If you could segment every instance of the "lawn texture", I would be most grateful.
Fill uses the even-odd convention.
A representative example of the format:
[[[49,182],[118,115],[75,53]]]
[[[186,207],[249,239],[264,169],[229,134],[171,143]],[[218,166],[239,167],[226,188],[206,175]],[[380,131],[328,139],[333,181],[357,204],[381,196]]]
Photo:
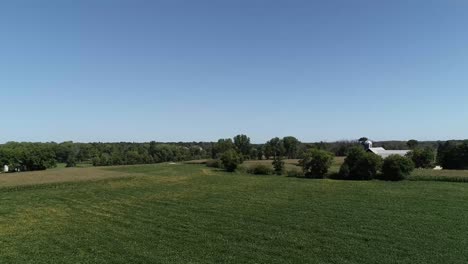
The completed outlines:
[[[242,173],[228,173],[201,165],[179,164],[151,165],[119,167],[104,169],[109,173],[116,173],[117,177],[107,177],[93,181],[63,182],[0,188],[0,263],[7,263],[401,263],[468,263],[468,183],[455,182],[405,181],[401,182],[317,180],[279,176],[255,176]]]

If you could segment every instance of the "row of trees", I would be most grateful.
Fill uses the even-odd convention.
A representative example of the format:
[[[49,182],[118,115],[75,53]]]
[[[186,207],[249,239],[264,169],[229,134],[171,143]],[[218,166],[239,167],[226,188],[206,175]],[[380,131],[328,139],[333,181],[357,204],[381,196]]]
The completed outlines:
[[[120,165],[141,164],[165,162],[170,161],[180,161],[207,158],[209,156],[207,151],[202,146],[208,146],[211,144],[191,144],[187,143],[179,144],[175,143],[171,144],[158,143],[153,141],[149,143],[80,143],[66,142],[58,144],[56,143],[26,143],[10,142],[0,146],[0,165],[7,165],[13,170],[27,171],[28,170],[46,170],[44,169],[55,167],[57,163],[64,163],[69,167],[75,166],[79,163],[91,163],[96,166]]]
[[[29,170],[44,170],[48,168],[56,167],[56,156],[55,149],[52,145],[48,144],[28,143],[11,143],[6,146],[5,145],[0,148],[0,165],[8,165],[14,170],[20,171]]]
[[[354,141],[341,141],[330,143],[321,142],[317,143],[302,143],[297,138],[290,136],[281,138],[275,137],[263,144],[252,144],[250,138],[245,135],[238,135],[233,138],[221,139],[214,143],[210,142],[164,143],[153,142],[145,143],[76,143],[72,142],[54,143],[24,143],[10,142],[0,146],[0,165],[7,165],[22,170],[40,170],[53,167],[58,163],[65,163],[70,167],[83,162],[91,163],[96,166],[140,164],[211,158],[220,159],[223,154],[230,150],[234,151],[238,155],[240,161],[251,159],[273,159],[279,168],[283,158],[296,159],[307,159],[313,149],[326,151],[337,156],[344,156],[368,139],[364,137]],[[429,168],[437,164],[447,169],[468,169],[468,141],[461,142],[457,141],[439,142],[436,147],[432,147],[434,142],[419,142],[415,140],[410,140],[406,142],[377,142],[373,146],[384,146],[389,149],[389,144],[412,149],[409,157],[417,167]]]
[[[249,136],[244,135],[238,135],[231,139],[230,138],[224,139],[220,139],[212,146],[212,158],[215,159],[220,157],[225,151],[232,149],[238,152],[245,159],[269,159],[278,156],[284,156],[291,159],[297,158],[307,147],[294,137],[290,136],[281,139],[276,137],[263,144],[251,144]]]
[[[390,180],[394,181],[401,180],[409,176],[414,167],[414,163],[410,158],[397,155],[392,155],[384,159],[379,156],[369,152],[364,151],[364,149],[359,147],[355,147],[349,150],[348,154],[337,175],[334,175],[335,178],[347,180],[368,180],[375,179]],[[311,149],[300,162],[300,164],[306,177],[323,178],[327,173],[332,164],[333,158],[333,154],[327,151],[315,149]]]

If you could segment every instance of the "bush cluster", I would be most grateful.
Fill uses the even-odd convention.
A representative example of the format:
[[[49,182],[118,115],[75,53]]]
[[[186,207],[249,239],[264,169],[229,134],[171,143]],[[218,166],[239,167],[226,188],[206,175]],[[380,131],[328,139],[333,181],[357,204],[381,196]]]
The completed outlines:
[[[382,168],[382,173],[379,178],[383,180],[397,181],[402,180],[409,176],[414,169],[414,164],[409,158],[397,155],[391,155],[385,159]]]
[[[346,158],[342,166],[341,166],[339,174],[342,179],[357,180],[370,180],[375,178],[382,165],[382,158],[379,156],[369,152],[367,152],[361,147],[355,147],[350,149]]]
[[[332,164],[334,158],[333,154],[327,151],[316,149],[312,149],[305,153],[303,159],[299,162],[302,166],[304,174],[307,177],[319,178],[323,178],[327,173]]]
[[[229,150],[228,150],[222,154],[220,159],[221,159],[223,166],[228,172],[234,172],[237,168],[242,162],[242,159],[240,155],[235,150],[231,149]]]
[[[272,163],[274,170],[275,174],[280,175],[282,175],[284,171],[284,168],[285,164],[281,157],[277,156],[276,156],[273,161]]]
[[[416,168],[432,168],[434,167],[435,157],[435,151],[431,148],[428,147],[423,149],[421,148],[417,148],[407,154],[407,157],[410,158],[413,162]]]
[[[214,159],[206,161],[206,165],[207,167],[218,168],[222,168],[222,162],[218,159]]]
[[[289,177],[304,177],[304,174],[302,170],[295,169],[291,169],[286,171],[286,175]]]
[[[340,169],[339,176],[340,179],[356,180],[365,180],[378,179],[395,181],[404,179],[410,175],[414,168],[414,163],[409,157],[405,157],[398,155],[391,155],[383,160],[380,156],[365,151],[361,148],[351,148],[349,153]],[[381,174],[377,173],[381,170]]]
[[[271,175],[274,173],[273,169],[266,165],[262,164],[255,164],[247,169],[247,172],[252,174],[259,175]]]

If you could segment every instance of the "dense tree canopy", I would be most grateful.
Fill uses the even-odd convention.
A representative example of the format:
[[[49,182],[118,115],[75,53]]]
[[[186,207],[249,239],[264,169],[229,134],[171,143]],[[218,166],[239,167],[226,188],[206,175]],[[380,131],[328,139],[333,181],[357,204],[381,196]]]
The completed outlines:
[[[451,141],[447,141],[446,143],[440,144],[438,148],[437,161],[444,169],[468,169],[468,140],[460,143]]]
[[[417,140],[412,139],[408,141],[407,144],[408,148],[413,149],[417,147],[419,143]]]
[[[0,146],[0,165],[8,165],[13,170],[27,171],[28,170],[42,170],[56,166],[56,163],[65,163],[67,167],[72,167],[79,163],[91,163],[96,166],[139,164],[154,163],[172,161],[181,161],[185,160],[206,158],[208,152],[202,146],[209,148],[210,145],[202,143],[200,145],[184,143],[180,144],[166,144],[153,142],[149,143],[80,143],[66,142],[58,144],[56,143],[24,143],[10,142]]]
[[[299,147],[301,143],[300,142],[298,139],[292,136],[288,136],[283,138],[283,142],[285,153],[285,154],[289,159],[293,159],[297,158],[298,154]]]
[[[251,154],[252,147],[250,142],[250,138],[245,135],[238,135],[234,137],[234,144],[239,154],[243,155],[244,158],[249,158]]]
[[[431,168],[434,166],[435,158],[435,150],[429,147],[425,147],[427,148],[416,148],[407,154],[407,157],[410,158],[413,162],[416,168]]]

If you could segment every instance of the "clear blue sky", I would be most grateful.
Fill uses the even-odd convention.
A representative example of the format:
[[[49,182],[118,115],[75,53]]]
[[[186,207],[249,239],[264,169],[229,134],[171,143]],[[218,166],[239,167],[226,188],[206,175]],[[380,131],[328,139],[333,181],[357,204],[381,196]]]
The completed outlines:
[[[54,0],[38,1],[13,0],[0,2],[0,103],[2,115],[0,130],[0,142],[15,141],[206,141],[246,133],[255,142],[263,142],[274,136],[293,135],[304,141],[351,139],[366,136],[375,139],[468,139],[468,1],[461,0],[315,1],[182,1]]]

